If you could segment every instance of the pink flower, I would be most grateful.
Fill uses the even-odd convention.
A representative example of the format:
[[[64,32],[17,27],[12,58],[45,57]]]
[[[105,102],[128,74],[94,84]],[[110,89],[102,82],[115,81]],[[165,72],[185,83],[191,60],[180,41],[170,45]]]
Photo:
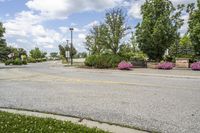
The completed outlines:
[[[157,68],[160,69],[168,70],[173,69],[174,65],[173,63],[169,62],[166,62],[158,64]]]
[[[194,62],[196,63],[191,64],[191,69],[193,70],[200,71],[200,61],[198,62]]]
[[[118,69],[123,70],[129,70],[134,67],[133,66],[132,64],[125,61],[123,61],[118,64]]]

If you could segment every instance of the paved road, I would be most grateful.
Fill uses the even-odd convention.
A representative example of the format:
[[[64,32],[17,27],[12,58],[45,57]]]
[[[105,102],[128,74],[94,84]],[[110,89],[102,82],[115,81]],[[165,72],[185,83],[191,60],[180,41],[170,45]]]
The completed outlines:
[[[19,108],[51,112],[56,113],[93,119],[96,120],[115,123],[137,127],[152,131],[159,131],[165,133],[199,133],[200,129],[200,72],[195,72],[187,70],[178,70],[166,71],[146,69],[137,69],[133,71],[103,70],[93,70],[65,67],[56,62],[46,62],[48,63],[37,64],[33,64],[23,67],[0,68],[0,107],[4,107]]]

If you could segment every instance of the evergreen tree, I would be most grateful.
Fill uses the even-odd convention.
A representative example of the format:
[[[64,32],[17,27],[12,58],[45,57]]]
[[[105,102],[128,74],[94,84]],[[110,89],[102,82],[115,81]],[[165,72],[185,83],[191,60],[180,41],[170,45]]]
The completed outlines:
[[[8,59],[8,55],[10,54],[11,50],[7,47],[6,40],[4,38],[5,29],[0,21],[0,61],[6,61],[4,60]]]

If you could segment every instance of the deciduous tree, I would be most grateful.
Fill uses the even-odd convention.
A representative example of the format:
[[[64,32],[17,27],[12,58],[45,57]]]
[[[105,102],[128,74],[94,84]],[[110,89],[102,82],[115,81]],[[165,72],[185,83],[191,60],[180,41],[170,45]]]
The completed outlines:
[[[188,6],[188,10],[190,14],[189,21],[189,32],[190,38],[194,47],[195,53],[198,56],[200,56],[200,0],[197,0],[197,7],[198,8],[194,9],[194,4],[191,4]]]
[[[115,8],[113,9],[112,9],[106,13],[105,22],[107,29],[107,31],[108,43],[105,43],[106,47],[106,48],[111,50],[113,54],[117,54],[117,53],[119,50],[120,46],[120,42],[124,36],[125,37],[127,34],[127,30],[131,28],[126,25],[126,15],[123,10],[124,9],[119,8]]]
[[[45,57],[47,53],[46,52],[42,52],[39,48],[36,48],[30,51],[30,56],[35,59],[45,58]]]
[[[103,53],[105,50],[105,45],[109,45],[106,43],[108,43],[107,34],[108,31],[106,25],[104,24],[99,24],[101,25],[97,25],[93,26],[91,30],[90,31],[89,35],[86,36],[86,40],[85,45],[86,43],[86,48],[90,53],[91,55]]]
[[[136,30],[137,41],[141,50],[148,55],[149,59],[159,61],[161,60],[165,52],[170,46],[170,45],[174,43],[177,38],[178,34],[178,29],[182,26],[183,22],[184,21],[180,18],[181,16],[181,10],[182,12],[184,6],[183,5],[179,5],[177,9],[177,11],[170,0],[147,0],[141,8],[142,20],[142,22],[137,25]]]

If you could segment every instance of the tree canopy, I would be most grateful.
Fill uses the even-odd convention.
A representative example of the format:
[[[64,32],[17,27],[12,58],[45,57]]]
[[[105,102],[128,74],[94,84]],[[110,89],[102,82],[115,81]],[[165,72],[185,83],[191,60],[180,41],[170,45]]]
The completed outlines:
[[[200,56],[200,0],[197,0],[197,9],[194,9],[194,4],[191,4],[187,7],[191,10],[188,10],[190,14],[189,21],[189,35],[192,43],[194,47],[195,53],[196,55]]]
[[[9,47],[7,47],[6,40],[4,38],[5,28],[4,28],[2,23],[0,21],[0,61],[3,61],[7,59],[9,54],[10,54],[11,50],[10,51]]]
[[[107,38],[107,29],[105,25],[106,24],[99,24],[101,25],[97,25],[93,26],[91,30],[90,31],[89,35],[87,35],[85,45],[86,43],[86,48],[89,52],[90,50],[90,54],[98,54],[102,53],[105,49],[105,44],[108,43]]]
[[[66,51],[71,51],[71,49],[69,45],[64,45],[66,46],[61,45],[57,46],[59,47],[60,55],[64,58],[66,58]],[[77,51],[73,45],[72,49],[72,53],[69,53],[73,55],[72,56],[76,55],[77,53]]]
[[[30,56],[35,59],[45,58],[47,54],[47,53],[42,51],[38,48],[36,48],[30,51]]]
[[[169,49],[169,55],[173,57],[188,57],[193,56],[194,52],[194,49],[191,41],[189,36],[188,35],[184,35],[180,40],[179,43],[175,44],[177,43],[172,44]]]
[[[127,26],[126,25],[126,15],[122,9],[120,8],[116,8],[115,10],[115,8],[111,10],[106,13],[105,22],[105,23],[107,27],[107,31],[108,43],[106,43],[107,45],[105,46],[113,52],[113,54],[117,54],[117,53],[119,50],[120,46],[120,42],[122,38],[126,36],[128,28],[129,29],[131,28]]]
[[[85,41],[86,47],[86,49],[90,51],[90,54],[97,54],[110,52],[113,54],[117,54],[119,51],[121,43],[122,38],[126,36],[127,34],[127,30],[131,28],[127,26],[126,25],[126,16],[124,12],[121,8],[113,8],[115,9],[108,10],[106,13],[105,18],[105,22],[103,22],[99,25],[93,26],[89,34],[86,38],[86,43]]]
[[[58,53],[56,52],[51,52],[50,55],[53,59],[54,58],[58,57]]]
[[[178,34],[178,30],[182,25],[184,20],[180,19],[182,8],[183,10],[183,5],[178,6],[177,11],[176,10],[172,3],[168,0],[147,0],[141,8],[142,20],[142,22],[137,25],[136,30],[136,34],[137,40],[139,47],[142,51],[148,55],[149,59],[159,61],[161,60],[165,52],[170,46],[170,45],[174,43],[177,38]]]

